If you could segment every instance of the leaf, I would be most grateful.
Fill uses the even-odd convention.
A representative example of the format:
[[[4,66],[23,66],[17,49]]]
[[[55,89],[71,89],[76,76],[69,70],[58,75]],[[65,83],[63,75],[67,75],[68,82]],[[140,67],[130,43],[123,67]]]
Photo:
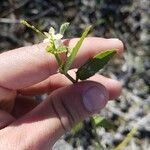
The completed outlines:
[[[53,53],[59,54],[60,53],[67,52],[67,48],[64,46],[65,47],[60,47],[56,49],[58,50]]]
[[[55,48],[52,44],[50,46],[49,44],[46,48],[46,51],[51,53],[54,54],[59,54],[65,52],[67,52],[67,48],[64,46],[65,47],[60,47],[56,49]]]
[[[52,53],[53,53],[54,49],[53,45],[49,45],[46,47],[46,51]]]
[[[82,130],[84,125],[83,122],[81,122],[77,124],[71,129],[71,133],[74,135],[78,133]]]
[[[109,121],[107,120],[103,117],[97,115],[97,116],[92,117],[92,123],[93,123],[95,127],[102,127],[108,129],[112,129],[113,128],[113,124]]]
[[[81,37],[75,46],[72,50],[70,55],[67,59],[66,62],[63,67],[63,68],[65,75],[70,68],[77,54],[77,53],[81,46],[83,42],[90,30],[92,26],[88,26],[83,33]]]
[[[65,32],[69,25],[69,23],[67,22],[65,23],[63,23],[60,28],[60,32],[58,32],[62,35],[64,35]]]
[[[124,139],[117,147],[112,150],[124,150],[127,146],[128,144],[137,132],[139,130],[135,127],[133,127]]]
[[[105,66],[108,62],[116,53],[116,49],[111,49],[113,50],[108,50],[104,52],[102,52],[98,54],[91,59],[89,60],[83,65],[79,68],[76,74],[77,75],[77,79],[84,80],[92,76]]]

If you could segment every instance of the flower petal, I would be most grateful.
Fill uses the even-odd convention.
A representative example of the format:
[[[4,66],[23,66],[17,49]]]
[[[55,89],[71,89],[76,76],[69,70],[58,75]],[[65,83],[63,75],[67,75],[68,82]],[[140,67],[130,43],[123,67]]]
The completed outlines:
[[[62,39],[63,35],[61,34],[58,34],[54,35],[54,37],[56,40],[59,39],[57,40]]]
[[[52,36],[55,34],[55,29],[52,27],[50,27],[49,32]]]
[[[49,33],[48,32],[44,32],[44,33],[47,38],[51,37]]]
[[[62,46],[62,42],[59,38],[59,40],[55,40],[55,47],[58,48]]]
[[[51,38],[49,37],[50,38],[45,38],[43,41],[43,43],[49,43],[47,42],[51,43]]]

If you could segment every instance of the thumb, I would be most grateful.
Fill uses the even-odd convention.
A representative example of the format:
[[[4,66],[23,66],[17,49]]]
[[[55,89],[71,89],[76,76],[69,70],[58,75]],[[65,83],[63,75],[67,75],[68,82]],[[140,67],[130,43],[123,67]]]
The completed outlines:
[[[69,130],[77,123],[81,121],[95,113],[104,108],[108,100],[108,93],[105,88],[105,87],[98,83],[90,81],[84,81],[86,82],[82,82],[65,87],[59,89],[55,91],[44,101],[31,112],[25,116],[20,120],[12,125],[17,127],[17,132],[15,132],[15,129],[11,130],[11,131],[15,133],[19,133],[18,130],[20,131],[21,135],[22,136],[27,138],[23,139],[22,143],[29,143],[29,145],[38,149],[47,149],[53,146],[57,139],[62,136],[65,132]],[[15,136],[15,137],[19,137],[21,139],[19,134],[19,136]]]

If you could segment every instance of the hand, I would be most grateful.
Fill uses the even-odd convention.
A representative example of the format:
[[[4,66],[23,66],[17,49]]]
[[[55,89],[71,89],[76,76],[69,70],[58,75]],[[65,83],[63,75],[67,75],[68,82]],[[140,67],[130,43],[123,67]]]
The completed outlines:
[[[41,43],[36,45],[20,48],[0,54],[0,130],[0,149],[15,150],[31,149],[35,150],[40,149],[50,149],[57,140],[62,135],[78,122],[81,121],[104,108],[108,100],[109,99],[113,99],[119,96],[121,91],[121,84],[117,81],[112,80],[100,75],[95,75],[88,81],[73,84],[65,77],[57,73],[58,68],[54,56],[45,52],[46,44]],[[72,68],[76,68],[85,62],[89,58],[101,51],[113,48],[117,48],[120,54],[123,50],[123,46],[122,42],[116,39],[90,38],[86,38],[72,67]],[[35,100],[34,96],[40,95],[46,93],[50,93],[45,100],[40,103]],[[73,39],[69,40],[63,41],[71,47],[77,42],[77,39]]]

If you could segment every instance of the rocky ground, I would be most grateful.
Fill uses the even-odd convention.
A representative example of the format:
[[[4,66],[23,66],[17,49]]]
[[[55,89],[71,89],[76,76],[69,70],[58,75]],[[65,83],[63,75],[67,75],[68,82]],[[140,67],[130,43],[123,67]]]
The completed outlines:
[[[119,38],[125,43],[125,52],[123,58],[113,60],[112,65],[108,65],[101,73],[112,78],[120,80],[123,84],[124,88],[121,96],[118,100],[110,102],[101,114],[110,120],[116,127],[112,130],[106,130],[102,128],[98,128],[97,131],[102,144],[107,149],[112,149],[118,145],[134,125],[138,124],[138,130],[136,134],[132,139],[126,148],[126,150],[146,150],[150,149],[150,94],[149,96],[150,90],[150,35],[150,0],[69,0],[71,1],[63,0],[31,0],[0,0],[0,51],[8,50],[14,48],[39,42],[40,40],[36,34],[19,23],[20,19],[26,19],[43,30],[47,30],[50,26],[54,26],[57,30],[61,23],[67,21],[71,22],[70,33],[66,36],[71,37],[75,37],[79,36],[86,25],[92,24],[94,28],[90,36],[100,36],[108,38],[114,37]],[[68,133],[54,147],[55,150],[59,150],[63,145],[64,149],[94,149],[94,142],[93,138],[89,133],[87,128],[77,136],[73,136]]]

